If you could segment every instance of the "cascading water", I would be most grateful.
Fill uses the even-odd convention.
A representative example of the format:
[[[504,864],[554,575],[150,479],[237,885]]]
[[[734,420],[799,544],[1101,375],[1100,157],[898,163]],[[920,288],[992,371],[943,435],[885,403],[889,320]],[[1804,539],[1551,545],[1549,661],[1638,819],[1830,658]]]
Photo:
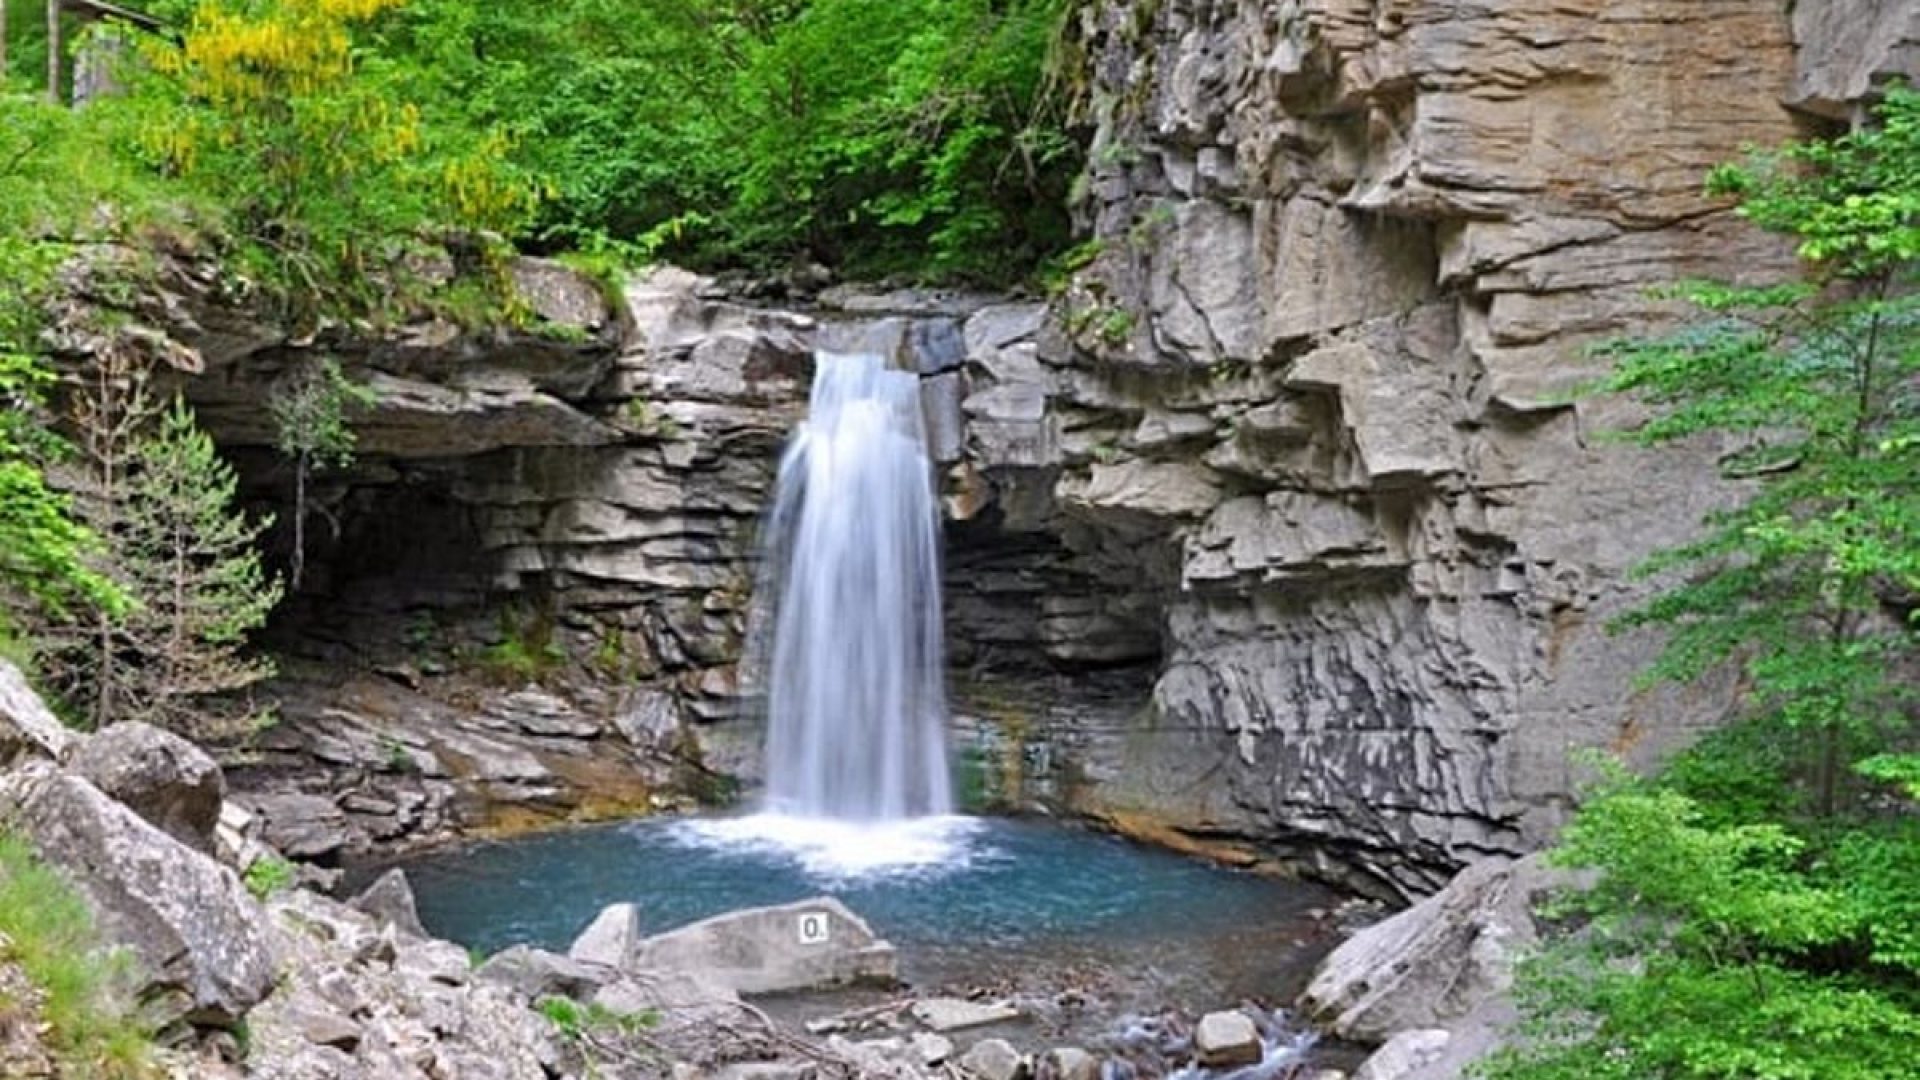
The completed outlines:
[[[952,804],[946,748],[937,504],[926,446],[917,375],[887,369],[878,356],[820,354],[808,412],[780,464],[775,499],[767,524],[765,560],[748,672],[763,698],[768,724],[768,808],[776,814],[868,824],[948,814]]]

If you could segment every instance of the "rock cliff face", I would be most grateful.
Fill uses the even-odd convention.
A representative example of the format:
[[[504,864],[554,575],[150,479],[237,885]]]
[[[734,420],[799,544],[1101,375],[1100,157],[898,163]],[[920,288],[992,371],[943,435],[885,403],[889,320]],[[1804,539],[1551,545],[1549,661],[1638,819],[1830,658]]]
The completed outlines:
[[[1759,0],[1694,5],[1596,0],[1524,5],[1457,0],[1163,0],[1088,5],[1077,33],[1093,162],[1079,205],[1093,236],[1037,357],[1016,375],[1032,432],[1010,446],[976,424],[972,461],[1005,486],[1022,513],[1111,570],[1163,647],[1149,707],[1115,719],[1088,745],[1073,796],[1087,809],[1144,812],[1192,832],[1243,837],[1390,892],[1424,892],[1476,855],[1527,850],[1548,836],[1572,782],[1568,753],[1585,746],[1656,756],[1721,718],[1727,696],[1710,687],[1685,695],[1632,688],[1654,642],[1603,630],[1640,592],[1626,571],[1652,549],[1680,540],[1725,493],[1711,479],[1715,446],[1655,458],[1604,442],[1603,432],[1633,419],[1619,402],[1568,400],[1602,366],[1585,349],[1606,336],[1655,328],[1676,314],[1645,296],[1647,286],[1695,274],[1758,279],[1792,272],[1783,252],[1700,194],[1710,165],[1810,131],[1783,102],[1817,104],[1855,96],[1900,47],[1868,55],[1844,44],[1861,28]],[[1796,54],[1794,29],[1821,39]]]

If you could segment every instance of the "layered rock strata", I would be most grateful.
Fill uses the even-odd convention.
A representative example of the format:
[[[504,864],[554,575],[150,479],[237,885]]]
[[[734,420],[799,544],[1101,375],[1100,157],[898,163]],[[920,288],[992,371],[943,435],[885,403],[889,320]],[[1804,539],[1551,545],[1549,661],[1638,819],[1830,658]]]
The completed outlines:
[[[1051,477],[1036,515],[1078,549],[1105,555],[1165,644],[1149,706],[1124,722],[1086,805],[1153,815],[1193,833],[1239,836],[1376,892],[1421,893],[1479,854],[1527,851],[1551,834],[1574,782],[1570,753],[1597,746],[1646,762],[1723,718],[1731,687],[1638,691],[1632,683],[1656,642],[1605,630],[1645,592],[1628,570],[1649,552],[1679,541],[1730,494],[1714,482],[1714,445],[1652,456],[1609,442],[1605,432],[1635,419],[1621,402],[1574,396],[1606,363],[1589,351],[1598,340],[1667,326],[1677,312],[1647,296],[1648,286],[1699,274],[1758,281],[1794,271],[1783,249],[1701,194],[1711,165],[1815,130],[1782,103],[1800,77],[1788,14],[1767,0],[1689,6],[1585,0],[1546,6],[1439,0],[1168,1],[1088,5],[1075,36],[1093,159],[1080,208],[1093,237],[1024,382],[1035,434],[1012,453],[976,437],[977,465]]]

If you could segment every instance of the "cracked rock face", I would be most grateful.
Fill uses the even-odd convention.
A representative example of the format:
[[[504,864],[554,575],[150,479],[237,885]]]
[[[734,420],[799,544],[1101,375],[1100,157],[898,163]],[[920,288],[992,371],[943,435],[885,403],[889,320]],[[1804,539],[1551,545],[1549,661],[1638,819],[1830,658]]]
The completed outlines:
[[[1910,59],[1911,5],[1802,5],[1792,17],[1771,0],[1700,5],[1582,0],[1546,5],[1440,0],[1171,0],[1088,5],[1073,40],[1083,67],[1092,163],[1080,207],[1097,252],[1056,303],[1035,353],[974,360],[969,456],[1012,517],[1105,560],[1107,581],[1152,609],[1164,646],[1148,708],[1091,741],[1071,721],[1041,720],[1080,760],[1056,768],[1085,810],[1149,813],[1190,832],[1252,838],[1304,865],[1383,893],[1427,893],[1480,853],[1523,853],[1550,835],[1572,787],[1571,751],[1601,746],[1647,762],[1723,718],[1732,687],[1635,691],[1658,640],[1604,631],[1645,592],[1627,573],[1648,552],[1680,541],[1732,493],[1714,479],[1712,444],[1649,455],[1599,437],[1637,416],[1629,403],[1571,396],[1603,369],[1594,342],[1671,325],[1679,312],[1646,296],[1648,285],[1701,274],[1759,281],[1794,273],[1790,254],[1701,195],[1710,166],[1816,130],[1790,103],[1829,113]]]

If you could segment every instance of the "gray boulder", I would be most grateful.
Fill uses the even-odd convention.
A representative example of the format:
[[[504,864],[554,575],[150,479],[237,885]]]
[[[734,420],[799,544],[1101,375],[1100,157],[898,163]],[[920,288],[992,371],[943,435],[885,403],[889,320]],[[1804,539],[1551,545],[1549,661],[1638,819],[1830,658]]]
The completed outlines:
[[[1440,1061],[1452,1040],[1449,1031],[1438,1029],[1415,1029],[1398,1033],[1364,1062],[1354,1074],[1353,1080],[1413,1080],[1431,1075],[1426,1071]],[[1458,1070],[1452,1070],[1447,1075],[1458,1075]]]
[[[231,871],[171,837],[81,779],[42,763],[0,777],[0,815],[26,836],[43,858],[66,873],[86,899],[106,940],[127,946],[136,957],[144,997],[154,1001],[161,1020],[224,1026],[237,1020],[272,990],[275,969],[262,911]]]
[[[954,1055],[954,1045],[950,1040],[938,1034],[924,1033],[917,1033],[909,1040],[908,1045],[917,1064],[929,1068],[939,1067]]]
[[[420,920],[414,895],[404,871],[395,867],[381,875],[377,880],[349,902],[349,907],[372,916],[381,923],[392,926],[398,933],[417,938],[430,937]]]
[[[1041,1057],[1036,1073],[1037,1080],[1099,1080],[1101,1073],[1099,1062],[1093,1055],[1082,1049],[1074,1047],[1054,1048]]]
[[[1519,860],[1487,859],[1468,867],[1440,892],[1350,938],[1325,959],[1298,1004],[1304,1014],[1342,1038],[1375,1043],[1407,1029],[1452,1027],[1466,1019],[1511,1010],[1506,998],[1517,953],[1538,940],[1531,912],[1535,898],[1549,889],[1575,884],[1575,876],[1547,868],[1538,855]]]
[[[1194,1042],[1196,1057],[1200,1065],[1210,1068],[1223,1068],[1260,1063],[1265,1053],[1256,1025],[1247,1015],[1236,1011],[1221,1011],[1204,1015],[1195,1029]]]
[[[641,937],[636,904],[616,903],[605,907],[571,945],[567,954],[571,959],[585,963],[601,965],[613,969],[621,969],[627,966]]]
[[[856,982],[892,982],[898,977],[894,947],[877,938],[865,922],[835,899],[824,897],[788,905],[744,910],[720,915],[638,942],[628,964],[631,969],[685,971],[740,993],[769,993]]]
[[[63,760],[78,739],[50,711],[28,683],[22,672],[9,662],[0,659],[0,770],[27,757]]]
[[[982,1080],[1022,1080],[1030,1075],[1029,1061],[1008,1042],[996,1038],[981,1040],[966,1051],[959,1060],[960,1069]]]
[[[164,832],[199,851],[210,852],[226,789],[224,776],[214,760],[194,744],[177,735],[141,722],[124,722],[105,728],[82,742],[69,759],[69,769]]]
[[[503,986],[529,1001],[551,995],[588,999],[616,975],[611,968],[588,963],[526,945],[516,945],[495,954],[478,967],[474,974],[477,979]]]

